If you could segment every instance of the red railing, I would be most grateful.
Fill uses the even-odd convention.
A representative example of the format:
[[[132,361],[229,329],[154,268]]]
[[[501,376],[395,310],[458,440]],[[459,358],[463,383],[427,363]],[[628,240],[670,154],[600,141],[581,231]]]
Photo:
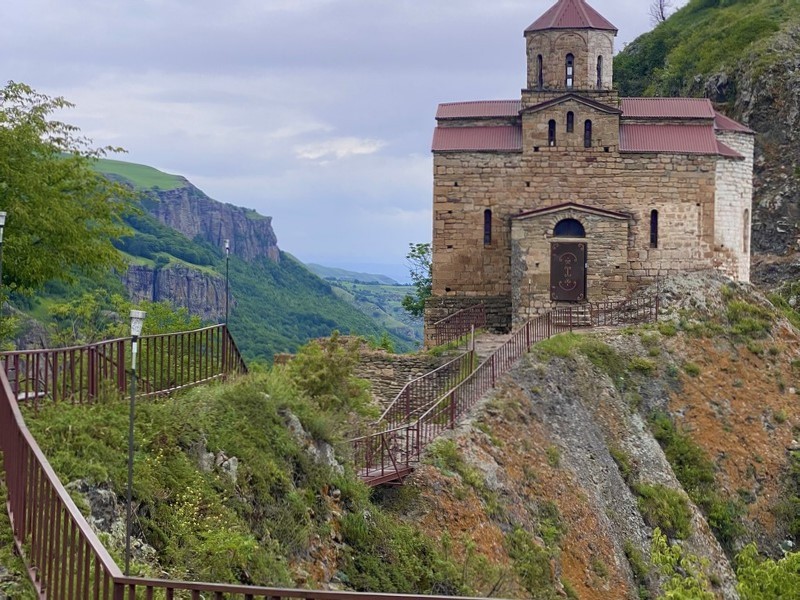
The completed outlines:
[[[172,600],[176,598],[235,600],[301,598],[311,600],[360,600],[377,597],[401,600],[445,600],[440,596],[371,594],[290,589],[124,577],[66,491],[26,426],[18,407],[16,397],[4,373],[0,369],[0,440],[8,499],[7,506],[16,545],[26,564],[39,598],[61,600],[132,600],[143,599]]]
[[[657,321],[659,306],[658,297],[615,302],[590,303],[559,308],[532,319],[513,332],[509,339],[467,376],[440,397],[412,422],[418,411],[409,417],[404,425],[401,417],[395,417],[390,421],[391,425],[387,430],[351,440],[353,460],[360,477],[369,485],[376,485],[400,480],[413,470],[425,446],[447,429],[453,429],[460,418],[487,392],[495,386],[499,377],[508,371],[521,356],[529,351],[534,344],[555,335],[578,328],[617,325]],[[401,401],[397,406],[404,407]]]
[[[35,404],[45,398],[55,401],[90,402],[109,393],[126,393],[128,382],[126,356],[130,356],[131,338],[121,338],[87,345],[67,348],[0,352],[0,366],[6,373],[15,397],[21,401],[31,401]],[[218,378],[227,374],[246,372],[246,366],[233,339],[224,325],[216,325],[192,331],[140,337],[137,364],[138,395],[143,396],[169,393]]]
[[[478,304],[460,310],[434,323],[432,326],[433,331],[432,336],[433,341],[436,346],[447,344],[465,336],[471,332],[473,328],[478,329],[486,327],[486,308],[484,304]]]
[[[469,350],[439,367],[407,383],[390,404],[375,424],[390,429],[406,423],[412,419],[418,418],[429,406],[471,373],[474,367],[474,352]]]

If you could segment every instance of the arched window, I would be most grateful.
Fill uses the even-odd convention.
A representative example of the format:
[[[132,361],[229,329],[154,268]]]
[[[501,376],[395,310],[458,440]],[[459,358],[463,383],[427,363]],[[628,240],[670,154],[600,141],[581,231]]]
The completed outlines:
[[[548,127],[548,145],[552,147],[556,145],[556,120],[550,120]]]
[[[567,114],[566,125],[566,129],[567,133],[573,133],[574,131],[574,114],[571,110]]]
[[[652,210],[650,214],[650,248],[658,248],[658,210]]]
[[[540,53],[537,58],[537,83],[538,89],[543,89],[543,58]]]
[[[585,237],[585,230],[582,224],[577,219],[567,218],[569,219],[564,219],[558,222],[555,226],[553,234],[556,237],[577,237],[581,238]]]
[[[574,80],[574,57],[571,53],[566,55],[566,89],[572,89]]]
[[[586,120],[584,128],[584,146],[589,149],[592,145],[592,124],[591,120]]]
[[[602,88],[602,78],[603,60],[603,56],[598,56],[597,61],[597,88],[600,89]]]
[[[489,208],[484,211],[484,245],[490,245],[492,240],[492,212]]]
[[[750,213],[749,209],[745,209],[743,217],[743,238],[742,253],[748,253],[749,251],[750,232],[751,228],[750,223]]]

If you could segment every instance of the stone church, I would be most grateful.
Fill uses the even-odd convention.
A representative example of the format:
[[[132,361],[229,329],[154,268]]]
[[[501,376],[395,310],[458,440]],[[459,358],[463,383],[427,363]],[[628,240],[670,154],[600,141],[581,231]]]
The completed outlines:
[[[716,268],[736,280],[749,281],[753,154],[754,135],[750,129],[718,113],[707,99],[671,98],[620,98],[613,86],[613,44],[617,29],[583,0],[560,0],[524,31],[527,55],[527,82],[520,99],[445,103],[438,107],[432,147],[434,171],[432,261],[432,294],[426,309],[426,324],[479,301],[487,304],[489,325],[504,330],[559,305],[626,298],[639,286],[660,276],[683,271]]]

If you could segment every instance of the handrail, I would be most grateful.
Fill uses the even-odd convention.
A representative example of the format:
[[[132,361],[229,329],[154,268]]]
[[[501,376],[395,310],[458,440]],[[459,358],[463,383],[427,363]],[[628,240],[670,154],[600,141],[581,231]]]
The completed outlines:
[[[124,359],[130,352],[131,337],[124,337],[84,345],[61,348],[0,352],[0,365],[6,373],[13,393],[19,401],[32,400],[37,408],[40,399],[48,398],[54,401],[68,400],[74,403],[92,402],[108,391],[123,393],[127,392],[128,378]],[[246,366],[235,342],[224,323],[184,332],[146,335],[139,338],[139,351],[137,359],[137,372],[140,382],[137,395],[143,397],[159,394],[166,394],[230,374],[247,372]]]
[[[390,423],[393,427],[365,436],[350,440],[355,465],[362,479],[370,486],[400,480],[411,471],[420,458],[423,448],[445,429],[453,429],[458,419],[478,401],[487,391],[495,386],[498,378],[510,369],[516,361],[536,343],[560,333],[571,331],[576,328],[604,326],[653,321],[658,319],[659,300],[656,296],[626,300],[590,303],[558,308],[531,319],[512,333],[509,339],[472,371],[433,403],[417,419],[410,421],[417,411],[410,411],[406,416],[407,425],[397,425],[398,418]]]
[[[432,336],[437,346],[444,345],[459,339],[469,333],[473,328],[478,329],[486,327],[486,306],[482,303],[466,307],[437,321],[431,325],[433,332]]]
[[[409,416],[436,399],[472,370],[474,351],[468,350],[435,369],[407,382],[389,405],[375,422],[376,426],[386,423],[390,427],[407,421]]]

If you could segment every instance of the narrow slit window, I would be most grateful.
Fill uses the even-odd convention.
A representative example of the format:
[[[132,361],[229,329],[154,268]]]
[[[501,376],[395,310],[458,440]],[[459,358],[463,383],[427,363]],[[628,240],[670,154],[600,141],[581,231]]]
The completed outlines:
[[[745,209],[743,217],[743,236],[742,253],[749,253],[750,231],[750,213],[749,209]]]
[[[591,120],[586,120],[584,128],[584,146],[589,149],[592,145],[592,124]]]
[[[658,248],[658,210],[652,210],[650,214],[650,248]]]
[[[571,110],[567,113],[566,124],[566,132],[569,133],[573,133],[574,129],[574,114]]]
[[[492,212],[489,208],[484,211],[484,245],[490,245],[492,241]]]
[[[601,90],[602,86],[602,79],[603,75],[602,71],[603,67],[603,57],[598,55],[597,62],[597,83],[596,87]]]
[[[550,120],[548,130],[548,145],[552,147],[556,145],[556,120]]]
[[[573,89],[574,77],[574,57],[571,53],[566,55],[566,89]]]
[[[537,56],[537,83],[538,89],[543,89],[543,58],[541,54]]]

